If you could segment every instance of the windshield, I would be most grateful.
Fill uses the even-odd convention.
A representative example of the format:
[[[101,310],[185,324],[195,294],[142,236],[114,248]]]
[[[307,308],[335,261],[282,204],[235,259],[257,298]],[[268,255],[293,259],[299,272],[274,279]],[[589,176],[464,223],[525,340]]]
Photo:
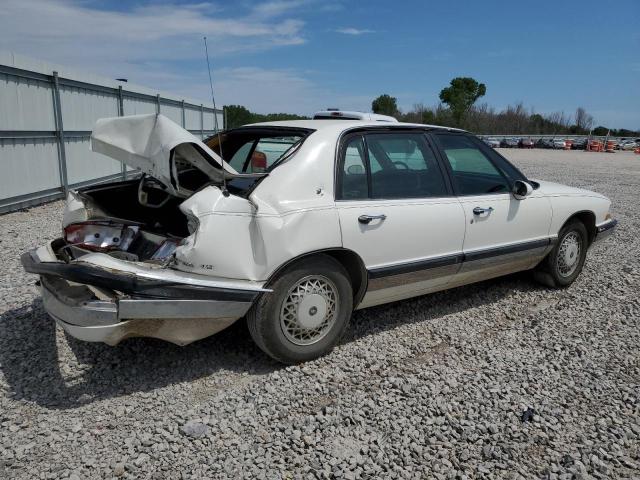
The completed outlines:
[[[232,167],[239,173],[265,173],[294,153],[297,148],[312,131],[307,129],[279,127],[264,128],[252,127],[246,127],[223,132],[219,135],[215,135],[205,140],[206,145],[219,155]]]

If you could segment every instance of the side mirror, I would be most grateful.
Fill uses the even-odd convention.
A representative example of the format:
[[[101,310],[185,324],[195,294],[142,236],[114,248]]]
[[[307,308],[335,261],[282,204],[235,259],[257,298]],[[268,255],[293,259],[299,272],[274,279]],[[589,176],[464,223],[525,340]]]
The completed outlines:
[[[512,193],[514,197],[518,200],[523,200],[533,192],[533,186],[527,182],[522,181],[520,180],[516,180],[513,186]]]

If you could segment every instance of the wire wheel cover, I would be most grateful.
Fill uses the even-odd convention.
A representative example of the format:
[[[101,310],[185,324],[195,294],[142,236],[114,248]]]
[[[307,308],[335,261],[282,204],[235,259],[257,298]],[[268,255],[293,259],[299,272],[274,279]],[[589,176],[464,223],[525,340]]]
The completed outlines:
[[[338,291],[333,282],[324,276],[312,275],[300,279],[289,291],[282,305],[280,316],[280,325],[285,336],[288,340],[297,345],[310,345],[319,341],[327,335],[336,321],[338,306]]]
[[[574,273],[579,264],[579,260],[581,255],[582,245],[581,239],[578,233],[574,231],[570,231],[563,239],[558,251],[557,260],[557,266],[559,274],[564,277],[569,277]]]

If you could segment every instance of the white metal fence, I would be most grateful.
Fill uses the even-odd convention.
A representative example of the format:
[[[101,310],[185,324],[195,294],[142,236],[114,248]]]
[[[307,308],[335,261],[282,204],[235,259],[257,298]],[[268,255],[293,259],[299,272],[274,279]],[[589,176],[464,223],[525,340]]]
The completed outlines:
[[[127,177],[125,165],[89,151],[89,137],[95,122],[98,118],[147,113],[161,113],[202,139],[215,133],[215,111],[211,105],[197,104],[123,83],[86,76],[49,71],[45,74],[45,68],[20,68],[38,64],[26,62],[18,67],[14,61],[12,65],[0,63],[0,214],[63,197],[68,189]],[[219,128],[223,128],[223,115],[221,110],[217,110]]]

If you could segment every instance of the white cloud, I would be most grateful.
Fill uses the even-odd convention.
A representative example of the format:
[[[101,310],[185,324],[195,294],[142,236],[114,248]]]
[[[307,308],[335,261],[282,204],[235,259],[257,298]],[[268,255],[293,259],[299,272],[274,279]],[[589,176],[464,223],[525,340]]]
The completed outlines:
[[[253,17],[270,18],[282,15],[294,9],[304,6],[306,2],[303,0],[272,0],[256,5],[253,9]]]
[[[351,27],[336,29],[336,32],[348,35],[357,36],[369,33],[375,33],[375,31],[373,30],[365,29],[361,29]]]
[[[295,8],[300,2],[269,2],[258,5],[241,16],[225,16],[225,10],[213,4],[205,3],[182,5],[161,4],[138,7],[126,12],[102,10],[91,7],[92,3],[75,0],[3,0],[0,18],[3,48],[60,63],[69,63],[86,68],[99,69],[99,73],[105,73],[106,67],[112,63],[141,63],[153,61],[171,62],[202,58],[202,37],[206,35],[212,45],[211,54],[215,56],[237,52],[263,50],[288,45],[298,45],[305,42],[303,31],[304,21],[283,16]]]
[[[321,87],[311,79],[318,74],[292,69],[273,69],[250,66],[229,68],[223,65],[230,58],[236,66],[244,53],[305,44],[304,23],[297,15],[323,6],[314,0],[270,0],[245,9],[243,15],[231,14],[225,4],[197,3],[177,6],[165,3],[140,7],[125,12],[96,9],[94,2],[83,0],[1,0],[0,27],[3,49],[112,78],[126,78],[136,84],[206,102],[210,97],[202,37],[206,35],[212,62],[217,104],[241,104],[256,112],[289,112],[307,115],[329,106],[369,110],[372,96],[368,95],[349,96]]]
[[[329,107],[338,107],[349,110],[370,110],[372,96],[368,94],[350,95],[337,92],[331,89],[322,87],[310,80],[305,73],[291,69],[267,69],[256,67],[240,67],[238,68],[224,68],[214,72],[214,87],[218,104],[241,104],[253,111],[261,113],[272,113],[283,112],[310,115],[314,112]],[[182,92],[187,96],[198,98],[208,95],[209,87],[203,75],[203,81],[198,84],[191,85],[190,90]]]

